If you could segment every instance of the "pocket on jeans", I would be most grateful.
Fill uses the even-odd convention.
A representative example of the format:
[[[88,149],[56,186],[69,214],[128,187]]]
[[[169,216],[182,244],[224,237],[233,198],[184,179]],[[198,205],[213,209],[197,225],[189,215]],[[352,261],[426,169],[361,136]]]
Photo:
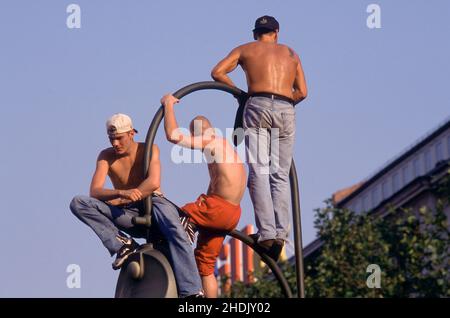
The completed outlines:
[[[294,134],[295,134],[295,113],[285,112],[281,114],[282,117],[283,127],[282,131],[284,136],[290,136]]]
[[[261,112],[257,108],[250,106],[252,105],[247,105],[244,111],[243,118],[243,127],[244,129],[251,128],[255,128],[260,127],[261,117]]]

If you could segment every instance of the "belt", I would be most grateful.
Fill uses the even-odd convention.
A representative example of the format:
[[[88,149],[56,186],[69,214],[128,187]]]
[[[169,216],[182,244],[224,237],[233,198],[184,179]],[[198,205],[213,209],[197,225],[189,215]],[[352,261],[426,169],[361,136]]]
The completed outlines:
[[[273,93],[261,92],[255,92],[257,93],[252,93],[248,95],[251,97],[266,97],[272,99],[276,99],[288,102],[292,104],[294,104],[294,102],[291,98],[281,95]]]

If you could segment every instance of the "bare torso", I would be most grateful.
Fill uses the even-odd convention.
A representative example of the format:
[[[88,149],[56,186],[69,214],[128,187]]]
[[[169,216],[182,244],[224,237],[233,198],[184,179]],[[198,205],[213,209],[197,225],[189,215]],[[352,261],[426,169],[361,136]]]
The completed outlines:
[[[281,44],[257,41],[241,45],[241,53],[239,63],[242,67],[246,75],[249,93],[264,92],[273,93],[292,98],[292,92],[296,74],[296,70],[298,63],[295,53],[288,47]]]
[[[115,189],[126,190],[136,188],[145,180],[143,172],[144,160],[144,151],[145,143],[138,143],[135,151],[128,156],[117,156],[112,148],[106,149],[107,158],[109,165],[108,175]],[[155,191],[161,192],[160,188]]]
[[[215,194],[232,203],[232,204],[239,205],[245,191],[246,183],[246,171],[243,163],[234,149],[225,139],[217,137],[203,150],[208,161],[208,167],[210,178],[210,182],[207,194]],[[212,154],[212,157],[208,154]]]

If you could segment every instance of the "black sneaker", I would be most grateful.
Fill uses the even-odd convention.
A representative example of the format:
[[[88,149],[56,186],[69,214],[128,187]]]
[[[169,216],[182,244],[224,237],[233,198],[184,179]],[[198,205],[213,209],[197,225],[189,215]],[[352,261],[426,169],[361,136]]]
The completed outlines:
[[[255,243],[265,254],[271,258],[276,262],[277,262],[280,256],[284,246],[284,241],[280,239],[272,239],[261,241],[258,242],[259,236],[258,232],[257,234],[250,234],[249,236],[253,239]]]
[[[257,233],[253,233],[255,234],[249,234],[249,237],[254,240],[255,245],[256,244],[259,238],[259,234]]]
[[[280,239],[276,239],[272,244],[267,254],[270,257],[276,262],[278,261],[284,246],[284,241]]]
[[[119,235],[116,237],[121,243],[122,241],[123,245],[118,252],[117,252],[115,261],[112,264],[112,268],[115,270],[119,269],[124,263],[129,256],[131,254],[136,251],[136,250],[139,246],[140,245],[131,238],[123,237]]]
[[[195,237],[195,233],[197,230],[196,225],[191,222],[189,217],[187,216],[180,216],[180,221],[188,237],[189,241],[191,245],[194,243]]]

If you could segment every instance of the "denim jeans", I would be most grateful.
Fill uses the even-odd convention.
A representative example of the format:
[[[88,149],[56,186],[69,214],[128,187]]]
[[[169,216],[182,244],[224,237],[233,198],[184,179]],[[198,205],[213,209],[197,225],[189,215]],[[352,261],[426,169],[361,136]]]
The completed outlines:
[[[193,249],[189,242],[187,235],[180,221],[177,207],[165,198],[161,197],[152,197],[153,216],[152,221],[155,222],[167,241],[169,253],[168,257],[173,269],[175,278],[177,282],[178,293],[180,297],[183,297],[199,293],[202,289],[201,280],[197,268]],[[144,228],[136,226],[132,223],[132,217],[140,215],[140,210],[138,206],[134,205],[124,208],[109,205],[101,201],[91,197],[85,196],[75,196],[70,205],[72,213],[95,232],[112,256],[122,247],[122,243],[116,238],[120,231],[126,232],[134,237],[141,238],[145,238],[146,232]]]
[[[290,228],[289,220],[290,194],[289,174],[292,160],[295,135],[295,108],[289,102],[265,97],[250,97],[245,105],[243,123],[245,134],[246,153],[249,169],[248,186],[255,213],[255,217],[259,235],[259,241],[277,238],[287,240]]]

